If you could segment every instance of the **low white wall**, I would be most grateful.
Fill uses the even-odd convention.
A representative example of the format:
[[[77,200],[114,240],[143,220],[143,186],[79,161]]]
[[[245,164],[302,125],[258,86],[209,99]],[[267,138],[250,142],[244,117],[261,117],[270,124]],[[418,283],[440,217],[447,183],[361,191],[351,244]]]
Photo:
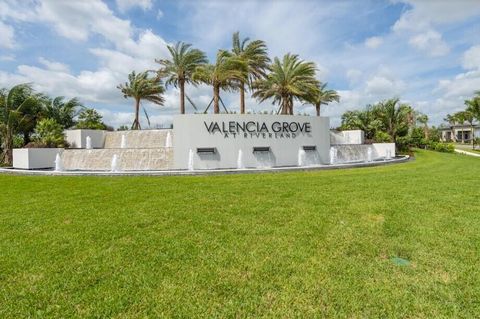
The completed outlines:
[[[395,152],[395,143],[373,143],[372,145],[374,148],[377,157],[386,157],[387,155],[387,150],[391,151],[390,152],[390,156],[393,157],[396,155]]]
[[[104,148],[105,135],[106,131],[102,130],[78,129],[73,130],[67,130],[63,133],[65,133],[66,140],[69,144],[71,148],[86,148],[86,140],[87,136],[90,136],[93,148]]]
[[[55,167],[55,159],[57,154],[63,152],[64,148],[24,148],[20,149],[13,149],[13,167],[19,169],[42,169],[51,168]]]
[[[219,114],[187,114],[174,116],[174,168],[185,169],[189,168],[190,150],[192,150],[193,169],[200,169],[233,168],[237,167],[240,149],[242,153],[242,162],[245,167],[261,167],[294,166],[298,165],[299,151],[307,146],[316,148],[306,152],[307,160],[314,160],[318,164],[329,164],[329,119],[325,117],[277,115]],[[215,153],[199,153],[197,148],[213,148]],[[268,151],[258,152],[259,147],[268,148]],[[253,148],[257,148],[256,153]]]
[[[331,144],[341,145],[344,144],[363,144],[364,142],[364,132],[361,130],[349,130],[345,131],[330,131],[330,140]]]

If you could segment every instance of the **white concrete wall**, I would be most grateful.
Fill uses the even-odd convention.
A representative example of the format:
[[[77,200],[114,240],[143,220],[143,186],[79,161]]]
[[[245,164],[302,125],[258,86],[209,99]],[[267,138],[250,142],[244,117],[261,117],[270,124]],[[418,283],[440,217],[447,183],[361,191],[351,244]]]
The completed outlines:
[[[339,145],[344,144],[363,144],[364,142],[364,132],[361,130],[348,130],[344,131],[330,131],[330,143],[333,144]]]
[[[13,149],[13,167],[19,169],[42,169],[51,168],[55,167],[55,160],[57,153],[62,153],[64,149],[62,148],[24,148],[20,149]]]
[[[307,157],[316,158],[319,163],[325,164],[329,163],[330,136],[329,131],[329,118],[321,117],[278,115],[250,115],[228,114],[190,114],[175,116],[173,128],[174,132],[174,164],[177,169],[188,169],[189,149],[194,152],[194,169],[236,168],[239,150],[243,151],[243,160],[245,167],[260,167],[265,165],[261,163],[271,163],[271,166],[293,166],[298,164],[298,150],[304,146],[316,146],[316,151],[307,152]],[[230,130],[230,123],[237,123],[253,122],[255,126],[265,124],[266,130],[262,130],[251,133],[245,132],[236,133],[236,129]],[[290,137],[286,137],[286,131],[282,129],[283,136],[277,131],[278,125],[277,123],[291,125],[292,130],[298,125],[303,126],[307,125],[311,128],[309,132],[297,132],[293,135],[289,130]],[[213,123],[217,123],[222,128],[224,124],[228,133],[216,131],[212,133],[206,128]],[[206,148],[208,147],[216,147],[216,154],[197,154],[197,148]],[[267,153],[253,153],[253,147],[270,147],[271,151]]]
[[[393,157],[396,155],[395,150],[395,143],[373,143],[372,145],[374,149],[376,157],[381,157],[379,158],[386,157],[387,153],[387,150],[390,150],[390,154],[392,158]]]
[[[87,136],[90,136],[93,148],[104,148],[105,135],[106,131],[102,130],[73,129],[75,130],[67,130],[63,133],[65,133],[66,140],[69,144],[71,148],[86,148],[86,140]]]

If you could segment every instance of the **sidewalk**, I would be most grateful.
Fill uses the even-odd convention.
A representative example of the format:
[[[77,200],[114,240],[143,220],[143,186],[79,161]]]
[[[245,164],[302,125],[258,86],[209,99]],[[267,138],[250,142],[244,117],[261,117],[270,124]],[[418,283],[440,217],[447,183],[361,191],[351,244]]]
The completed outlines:
[[[455,152],[461,154],[477,157],[480,157],[480,153],[476,153],[462,150],[458,149],[455,149]]]

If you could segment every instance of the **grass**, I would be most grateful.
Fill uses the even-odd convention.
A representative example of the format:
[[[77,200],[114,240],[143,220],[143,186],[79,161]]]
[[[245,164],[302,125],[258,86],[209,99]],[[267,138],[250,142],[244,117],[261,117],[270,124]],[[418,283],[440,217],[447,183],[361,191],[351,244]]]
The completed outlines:
[[[480,312],[480,209],[478,204],[480,160],[474,157],[419,151],[415,161],[391,166],[345,170],[247,175],[182,177],[45,177],[0,175],[0,318],[47,317],[105,317],[128,318],[161,317],[253,317],[426,317],[476,317]]]

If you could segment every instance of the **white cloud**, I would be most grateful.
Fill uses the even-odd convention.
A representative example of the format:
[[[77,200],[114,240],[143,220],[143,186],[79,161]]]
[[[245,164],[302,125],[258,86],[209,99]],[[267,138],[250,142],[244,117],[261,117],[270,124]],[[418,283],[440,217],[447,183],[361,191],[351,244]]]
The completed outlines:
[[[380,67],[379,71],[368,80],[366,81],[365,94],[381,99],[382,98],[389,98],[394,96],[398,96],[405,91],[406,85],[403,81],[395,77],[393,72],[389,69],[385,67]]]
[[[477,46],[473,46],[464,53],[462,61],[462,66],[466,69],[480,69],[480,45],[475,45]]]
[[[450,49],[447,44],[443,40],[441,34],[433,30],[429,30],[429,31],[418,34],[410,38],[409,43],[411,45],[419,50],[426,52],[429,56],[442,56],[448,53]]]
[[[365,46],[368,48],[375,49],[379,47],[383,42],[383,40],[381,37],[375,36],[373,37],[367,38],[365,41]]]
[[[116,0],[117,8],[118,6],[119,11],[123,13],[130,9],[134,7],[138,7],[142,9],[143,10],[147,10],[152,8],[152,0]]]
[[[15,56],[13,55],[1,55],[0,57],[0,61],[15,61]]]
[[[0,22],[0,48],[3,47],[7,49],[11,49],[14,48],[15,44],[14,37],[14,31],[13,27],[10,26],[5,24],[1,21]]]
[[[65,72],[69,72],[69,68],[68,65],[58,62],[48,60],[42,57],[41,57],[38,59],[41,64],[45,66],[48,70],[52,71]]]

